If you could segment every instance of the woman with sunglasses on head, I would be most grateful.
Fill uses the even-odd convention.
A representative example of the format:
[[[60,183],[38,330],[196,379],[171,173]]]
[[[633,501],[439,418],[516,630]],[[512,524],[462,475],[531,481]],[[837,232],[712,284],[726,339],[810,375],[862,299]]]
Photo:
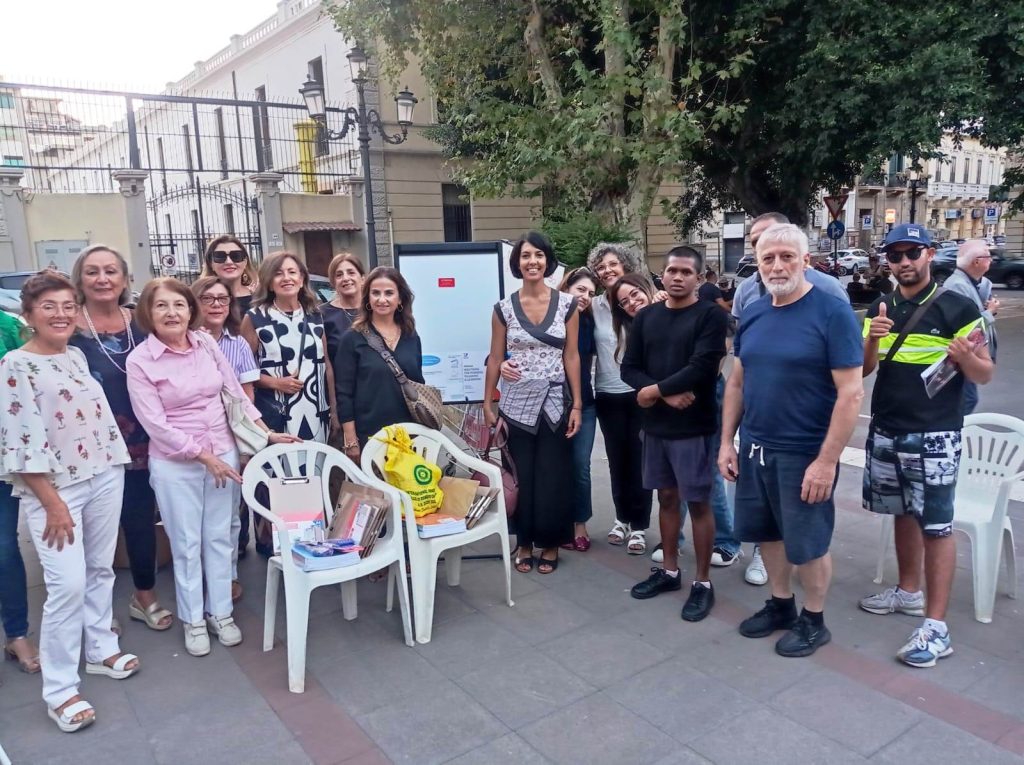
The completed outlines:
[[[241,322],[236,300],[231,294],[229,285],[218,277],[201,277],[190,287],[199,307],[200,327],[214,340],[232,368],[249,402],[254,400],[254,383],[260,374],[255,358],[247,342],[240,335]],[[242,588],[238,576],[237,563],[240,551],[244,549],[241,539],[244,524],[246,531],[245,541],[247,545],[248,508],[242,500],[238,512],[233,515],[231,526],[231,538],[240,542],[234,548],[232,558],[232,578],[231,593],[233,601],[238,601],[242,595]],[[241,468],[245,465],[246,459],[241,457]]]
[[[640,254],[627,244],[599,243],[589,253],[587,265],[599,280],[605,292],[593,300],[591,306],[595,323],[596,359],[595,388],[595,406],[606,449],[616,521],[606,537],[612,545],[625,545],[629,554],[642,555],[646,550],[646,531],[649,527],[652,504],[652,492],[643,488],[642,475],[641,410],[636,400],[636,392],[620,379],[620,360],[625,341],[620,329],[613,322],[613,304],[608,291],[625,275],[642,277]]]
[[[156,631],[168,630],[173,624],[173,613],[159,604],[155,590],[157,561],[156,542],[156,500],[150,484],[149,462],[149,437],[133,409],[127,387],[126,362],[131,351],[145,341],[146,335],[136,324],[133,311],[124,305],[130,299],[128,265],[122,255],[106,245],[96,244],[83,251],[74,263],[71,276],[81,307],[76,319],[76,330],[69,342],[84,354],[90,373],[101,385],[132,459],[126,467],[120,521],[135,591],[129,603],[129,616]]]
[[[499,405],[500,415],[508,426],[508,446],[520,480],[515,523],[517,542],[514,567],[521,573],[528,573],[534,566],[534,546],[541,549],[538,572],[547,575],[558,569],[558,548],[573,539],[573,484],[564,478],[573,471],[573,446],[570,440],[579,433],[583,406],[580,385],[580,363],[577,345],[579,329],[576,298],[548,287],[544,280],[558,267],[552,248],[544,236],[531,230],[516,243],[510,255],[510,271],[524,283],[520,289],[495,305],[485,382],[483,412],[488,425],[494,428],[499,416],[493,405],[502,360],[507,356],[517,365],[521,378],[504,386]]]
[[[43,694],[49,715],[63,732],[74,732],[95,722],[95,710],[79,695],[79,660],[84,647],[87,672],[123,681],[141,668],[137,656],[119,651],[118,637],[111,628],[114,575],[112,568],[124,482],[124,465],[132,461],[100,383],[91,375],[83,353],[68,345],[79,310],[76,292],[68,278],[48,269],[30,278],[22,288],[22,310],[32,336],[21,348],[8,352],[0,361],[0,409],[3,413],[3,426],[0,430],[0,477],[12,483],[43,569],[47,596],[43,608],[40,647]]]
[[[618,340],[615,351],[615,359],[620,361],[633,319],[640,311],[654,302],[655,290],[654,286],[644,275],[637,273],[631,273],[625,275],[607,291],[612,311],[612,325]]]
[[[245,247],[239,239],[229,234],[214,239],[208,244],[204,257],[203,277],[218,276],[230,286],[231,293],[237,301],[240,317],[249,310],[257,282],[257,273]]]

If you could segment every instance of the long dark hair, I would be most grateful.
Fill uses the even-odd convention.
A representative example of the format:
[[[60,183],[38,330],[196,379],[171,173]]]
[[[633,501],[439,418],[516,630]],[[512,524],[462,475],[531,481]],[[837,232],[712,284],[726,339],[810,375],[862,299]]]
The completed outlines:
[[[245,255],[243,271],[241,278],[241,285],[249,287],[254,287],[257,281],[257,271],[245,245],[236,237],[232,235],[222,235],[210,241],[204,253],[204,264],[201,276],[216,276],[216,272],[213,270],[212,257],[214,250],[222,244],[230,243],[239,247]]]
[[[412,311],[414,295],[405,279],[398,270],[390,267],[376,267],[364,278],[358,316],[352,323],[352,329],[356,331],[363,331],[368,328],[371,323],[370,319],[372,312],[369,307],[370,291],[373,282],[378,279],[389,279],[397,286],[400,303],[394,315],[396,322],[400,328],[403,335],[415,335],[415,323]]]
[[[559,291],[568,293],[575,284],[584,279],[590,280],[594,286],[595,290],[601,285],[596,276],[587,267],[583,266],[567,272],[559,286]],[[590,315],[592,304],[588,304],[587,309],[579,313]]]
[[[611,309],[613,329],[616,339],[615,361],[620,361],[626,338],[633,318],[628,315],[618,302],[618,293],[624,287],[636,287],[645,293],[653,303],[654,286],[646,276],[639,272],[627,273],[621,278],[609,289],[607,294]]]
[[[203,294],[217,284],[223,286],[227,291],[229,298],[228,311],[225,321],[224,326],[230,334],[236,336],[240,333],[241,319],[239,312],[238,302],[232,292],[230,285],[219,276],[203,276],[196,280],[191,286],[193,294],[200,305]]]

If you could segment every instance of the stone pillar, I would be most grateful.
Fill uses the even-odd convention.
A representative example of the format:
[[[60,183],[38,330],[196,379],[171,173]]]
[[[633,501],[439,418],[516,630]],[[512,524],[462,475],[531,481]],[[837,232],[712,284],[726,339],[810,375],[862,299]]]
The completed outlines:
[[[263,257],[284,248],[282,207],[280,193],[280,184],[284,177],[281,173],[265,172],[251,175],[249,179],[255,184],[261,218],[260,225],[263,253]]]
[[[16,167],[0,167],[0,271],[30,271],[36,268],[35,258],[32,250],[25,211],[25,195],[29,193],[21,185],[23,170]]]
[[[125,200],[125,222],[130,250],[124,254],[129,263],[132,281],[136,290],[141,290],[143,285],[151,279],[153,262],[148,224],[145,183],[149,175],[148,171],[127,169],[113,171],[111,176],[118,185],[119,192]]]

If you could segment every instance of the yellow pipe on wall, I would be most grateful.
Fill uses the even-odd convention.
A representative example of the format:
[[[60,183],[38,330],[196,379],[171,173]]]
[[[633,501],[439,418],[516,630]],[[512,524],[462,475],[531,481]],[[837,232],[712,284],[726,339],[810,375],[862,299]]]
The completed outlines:
[[[318,124],[312,120],[303,120],[293,124],[298,144],[300,178],[302,191],[308,193],[318,193],[315,171],[315,149],[318,132]]]

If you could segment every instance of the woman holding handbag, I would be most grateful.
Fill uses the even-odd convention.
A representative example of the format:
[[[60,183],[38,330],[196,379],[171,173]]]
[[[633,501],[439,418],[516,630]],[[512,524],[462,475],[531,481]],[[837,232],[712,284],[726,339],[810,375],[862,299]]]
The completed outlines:
[[[188,287],[173,278],[159,278],[147,283],[140,297],[135,320],[150,337],[129,355],[127,363],[128,388],[134,410],[150,436],[150,475],[172,551],[178,614],[183,623],[186,650],[195,657],[210,653],[209,631],[214,632],[225,647],[239,644],[243,636],[232,618],[231,581],[232,540],[231,518],[239,506],[239,452],[226,415],[222,392],[225,388],[234,399],[244,401],[248,415],[259,428],[266,430],[258,411],[247,399],[233,369],[209,335],[194,331],[200,323],[199,305]],[[293,442],[295,437],[267,431],[269,443]]]
[[[423,384],[421,341],[415,330],[412,308],[414,296],[404,278],[395,268],[379,267],[371,272],[364,281],[359,313],[350,330],[342,336],[336,359],[337,379],[337,402],[343,431],[345,455],[357,463],[362,449],[370,437],[386,426],[410,421],[412,417],[396,372],[401,371],[408,380]],[[386,361],[385,356],[390,357],[398,368]]]
[[[496,305],[492,319],[492,339],[487,364],[483,408],[488,425],[494,427],[499,419],[492,404],[503,358],[508,356],[520,372],[521,380],[506,385],[500,401],[500,412],[509,429],[508,446],[519,476],[518,504],[515,517],[517,544],[515,563],[517,571],[525,574],[534,568],[533,547],[542,548],[537,572],[548,575],[558,569],[558,547],[573,540],[573,482],[565,477],[574,475],[572,439],[580,428],[582,407],[578,345],[579,321],[576,298],[548,287],[543,280],[558,267],[550,243],[538,232],[529,232],[515,245],[509,258],[512,275],[523,280],[523,287]]]

